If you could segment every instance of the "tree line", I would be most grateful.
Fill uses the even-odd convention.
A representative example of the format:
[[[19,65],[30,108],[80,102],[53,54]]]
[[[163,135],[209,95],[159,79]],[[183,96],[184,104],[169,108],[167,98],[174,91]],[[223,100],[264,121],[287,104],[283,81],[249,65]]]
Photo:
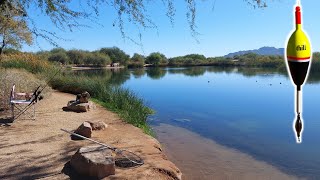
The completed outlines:
[[[78,50],[79,49],[66,50],[62,48],[55,48],[49,51],[41,51],[34,53],[41,58],[49,61],[59,63],[63,65],[82,66],[97,66],[102,67],[107,66],[111,66],[115,63],[120,66],[132,68],[140,68],[145,66],[160,67],[164,67],[171,66],[169,67],[194,66],[221,66],[225,67],[230,66],[253,67],[261,67],[278,68],[282,70],[286,69],[283,56],[275,55],[260,55],[252,53],[241,55],[236,55],[233,57],[206,57],[200,54],[192,54],[168,58],[163,54],[159,52],[153,52],[146,56],[136,53],[131,56],[124,51],[117,47],[111,47],[107,48],[103,48],[94,51]],[[5,49],[4,54],[16,54],[20,51],[12,49]],[[315,60],[320,58],[320,53],[313,53],[313,59]],[[320,63],[314,60],[313,64],[314,68],[320,68]]]
[[[160,67],[169,66],[173,67],[188,66],[241,66],[264,67],[276,68],[277,67],[285,67],[283,56],[273,55],[266,56],[250,53],[242,55],[237,55],[231,58],[227,57],[206,57],[200,54],[189,54],[184,56],[180,56],[168,58],[162,53],[158,52],[153,52],[146,56],[141,54],[135,53],[131,57],[124,51],[117,47],[112,47],[108,48],[102,48],[98,50],[92,51],[79,50],[75,49],[71,50],[67,50],[60,48],[56,48],[49,51],[42,51],[35,53],[40,56],[44,59],[46,59],[52,62],[58,62],[64,65],[87,66],[107,66],[112,64],[117,63],[121,66],[133,68],[140,68],[145,66]]]

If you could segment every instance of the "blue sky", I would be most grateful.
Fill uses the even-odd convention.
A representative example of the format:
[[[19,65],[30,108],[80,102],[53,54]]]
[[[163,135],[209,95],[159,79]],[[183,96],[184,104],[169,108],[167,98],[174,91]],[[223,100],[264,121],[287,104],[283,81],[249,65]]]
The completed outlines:
[[[57,32],[59,36],[72,41],[58,41],[59,45],[66,49],[74,49],[95,50],[105,47],[117,46],[132,56],[135,52],[146,55],[152,52],[159,52],[163,53],[168,57],[184,55],[194,53],[203,54],[208,57],[218,56],[222,56],[231,52],[242,50],[255,49],[265,46],[284,47],[288,37],[288,33],[292,31],[293,27],[293,7],[296,1],[287,1],[281,0],[268,2],[268,7],[264,9],[255,9],[241,0],[216,0],[214,11],[212,11],[213,4],[212,0],[197,1],[197,15],[196,20],[199,43],[192,37],[186,18],[186,4],[181,0],[177,0],[175,3],[176,8],[175,23],[172,28],[169,19],[165,16],[166,10],[161,2],[148,4],[149,14],[158,27],[158,30],[152,29],[142,30],[142,40],[143,48],[126,39],[123,39],[118,28],[111,26],[116,18],[116,13],[111,7],[102,7],[103,12],[99,17],[98,21],[102,26],[84,20],[82,23],[89,24],[92,28],[84,28],[76,29],[72,32],[62,32],[56,29],[47,18],[42,16],[34,9],[33,14],[39,27],[45,27]],[[320,43],[320,13],[319,9],[320,5],[320,1],[312,0],[302,1],[303,15],[303,25],[305,30],[308,34],[312,43],[313,51],[319,51]],[[136,27],[128,23],[125,26],[127,35],[138,40],[138,31]],[[50,44],[42,40],[38,41],[43,50],[49,50],[53,48]],[[36,51],[40,50],[38,46],[23,46],[23,51]]]

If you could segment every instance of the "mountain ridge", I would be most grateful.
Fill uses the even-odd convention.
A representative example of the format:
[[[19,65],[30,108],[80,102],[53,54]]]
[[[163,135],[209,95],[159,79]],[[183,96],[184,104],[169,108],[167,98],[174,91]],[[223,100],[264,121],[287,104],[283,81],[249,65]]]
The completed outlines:
[[[232,58],[237,55],[242,55],[250,53],[253,53],[261,55],[284,55],[284,48],[278,48],[265,46],[263,47],[262,47],[258,49],[250,50],[246,50],[230,53],[224,56],[224,57],[228,57]]]

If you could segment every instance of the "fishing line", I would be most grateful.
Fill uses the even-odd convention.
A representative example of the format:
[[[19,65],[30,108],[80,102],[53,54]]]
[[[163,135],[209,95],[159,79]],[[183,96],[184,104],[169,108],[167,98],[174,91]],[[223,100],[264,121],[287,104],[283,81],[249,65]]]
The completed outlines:
[[[122,168],[138,166],[139,164],[139,166],[144,164],[144,162],[142,158],[133,152],[128,150],[122,149],[117,148],[107,144],[99,142],[90,138],[85,137],[76,133],[64,129],[60,129],[63,131],[70,134],[86,140],[93,142],[111,150],[115,152],[116,154],[115,163],[118,167],[122,167]]]

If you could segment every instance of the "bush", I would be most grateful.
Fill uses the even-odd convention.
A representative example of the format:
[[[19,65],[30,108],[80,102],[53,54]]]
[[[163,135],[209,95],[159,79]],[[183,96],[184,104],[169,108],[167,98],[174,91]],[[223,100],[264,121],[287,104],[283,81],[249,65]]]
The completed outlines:
[[[66,52],[59,51],[59,52],[54,53],[49,56],[48,60],[54,62],[58,62],[65,65],[68,64],[69,64],[69,58],[66,53]]]

